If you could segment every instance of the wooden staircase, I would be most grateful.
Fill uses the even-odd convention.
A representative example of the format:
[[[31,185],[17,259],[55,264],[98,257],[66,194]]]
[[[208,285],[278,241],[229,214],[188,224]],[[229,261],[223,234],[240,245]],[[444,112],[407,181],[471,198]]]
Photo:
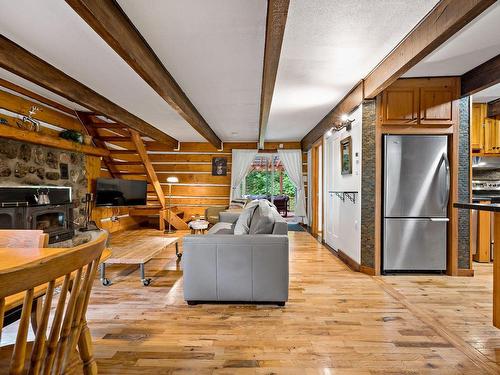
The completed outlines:
[[[137,206],[129,210],[129,216],[159,216],[159,226],[162,231],[169,222],[176,229],[181,230],[189,228],[183,217],[183,212],[178,210],[173,206],[169,208],[166,204],[165,195],[147,153],[144,141],[139,133],[119,123],[106,121],[95,114],[82,112],[77,113],[81,122],[93,139],[96,146],[109,150],[111,155],[102,158],[105,169],[104,176],[133,180],[146,180],[155,193],[154,197],[149,194],[146,206]]]

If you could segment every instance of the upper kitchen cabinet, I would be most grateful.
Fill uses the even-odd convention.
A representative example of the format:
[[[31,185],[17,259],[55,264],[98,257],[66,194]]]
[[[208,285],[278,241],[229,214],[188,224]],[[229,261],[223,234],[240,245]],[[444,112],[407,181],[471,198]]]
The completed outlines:
[[[487,103],[473,103],[472,107],[471,126],[471,149],[473,153],[496,154],[500,154],[500,119],[496,118],[487,118]]]
[[[379,110],[379,117],[381,125],[406,125],[423,127],[434,126],[450,126],[454,124],[458,116],[456,99],[459,97],[458,88],[458,79],[454,77],[447,78],[433,78],[399,79],[389,87],[381,94]]]
[[[449,87],[435,87],[433,88],[420,88],[419,92],[420,116],[419,123],[423,125],[453,125],[453,88]]]
[[[485,133],[484,135],[486,114],[487,105],[482,103],[473,103],[472,107],[471,126],[471,148],[472,152],[484,152],[484,145]]]
[[[492,118],[485,118],[484,127],[484,153],[495,154],[500,153],[500,120]]]
[[[417,124],[418,114],[418,103],[419,105],[418,90],[410,87],[407,88],[391,87],[382,92],[382,123],[385,125]]]

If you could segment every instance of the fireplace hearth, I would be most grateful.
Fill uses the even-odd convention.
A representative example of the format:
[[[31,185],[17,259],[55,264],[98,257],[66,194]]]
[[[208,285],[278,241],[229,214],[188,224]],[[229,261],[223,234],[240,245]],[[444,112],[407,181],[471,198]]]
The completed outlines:
[[[19,187],[14,186],[10,187],[0,187],[0,229],[37,229],[42,230],[49,235],[49,244],[60,242],[70,239],[74,236],[73,219],[73,205],[71,201],[71,188],[59,187]],[[37,204],[35,197],[40,188],[48,192],[51,204]]]

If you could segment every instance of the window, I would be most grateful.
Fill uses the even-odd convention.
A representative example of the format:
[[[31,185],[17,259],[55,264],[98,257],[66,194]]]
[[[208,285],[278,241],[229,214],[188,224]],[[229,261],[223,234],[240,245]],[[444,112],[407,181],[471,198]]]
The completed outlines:
[[[296,188],[290,180],[278,156],[274,155],[261,154],[256,157],[251,170],[246,177],[242,187],[242,191],[245,196],[250,196],[256,198],[268,198],[271,200],[276,196],[281,195],[285,195],[289,197],[289,210],[293,211],[295,207]]]

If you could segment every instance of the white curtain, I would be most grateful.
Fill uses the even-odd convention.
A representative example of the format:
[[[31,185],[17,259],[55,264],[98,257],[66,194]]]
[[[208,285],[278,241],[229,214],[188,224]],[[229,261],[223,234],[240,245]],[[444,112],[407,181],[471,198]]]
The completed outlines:
[[[251,165],[255,158],[257,154],[257,150],[237,150],[233,149],[232,152],[231,184],[230,200],[241,198],[241,191],[240,187],[241,183],[251,169]]]
[[[288,176],[297,189],[296,200],[295,216],[302,218],[302,223],[307,224],[308,223],[306,210],[304,181],[302,163],[302,150],[286,150],[278,149],[279,158],[283,163]]]

